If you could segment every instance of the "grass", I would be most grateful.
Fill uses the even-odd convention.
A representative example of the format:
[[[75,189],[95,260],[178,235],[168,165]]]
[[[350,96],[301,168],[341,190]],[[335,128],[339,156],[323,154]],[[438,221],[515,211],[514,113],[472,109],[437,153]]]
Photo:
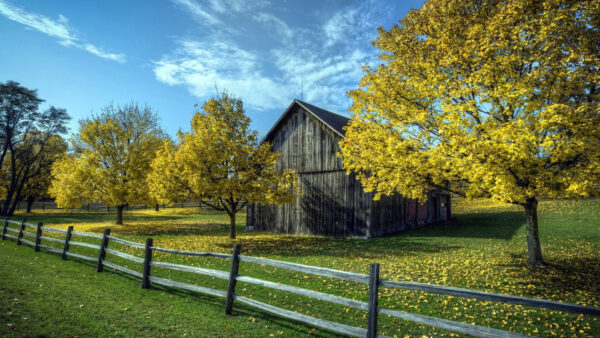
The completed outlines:
[[[48,226],[63,228],[73,224],[75,230],[99,233],[110,227],[113,235],[142,243],[148,237],[153,237],[155,246],[188,250],[230,253],[234,242],[242,243],[242,254],[266,257],[362,273],[367,273],[370,262],[380,262],[382,278],[415,281],[562,301],[600,307],[600,200],[567,201],[563,200],[541,202],[539,211],[541,239],[548,267],[536,268],[526,265],[526,245],[522,211],[516,207],[483,200],[465,202],[459,200],[453,206],[456,221],[421,228],[390,237],[362,240],[243,232],[245,215],[239,214],[238,240],[228,239],[227,216],[206,210],[190,209],[138,210],[125,213],[125,226],[114,226],[114,214],[105,212],[53,211],[16,215],[34,222],[42,221]],[[236,304],[233,317],[222,315],[224,303],[219,299],[167,289],[139,290],[139,281],[117,273],[97,274],[92,266],[71,261],[63,262],[56,255],[36,253],[26,246],[16,247],[14,241],[0,242],[0,253],[5,259],[1,268],[3,279],[0,289],[2,320],[12,326],[0,327],[1,335],[80,335],[182,335],[263,336],[270,334],[288,336],[317,335],[326,337],[329,333],[265,314]],[[587,316],[417,292],[381,289],[379,306],[541,336],[597,336],[600,331],[600,319]],[[239,294],[285,308],[356,326],[366,327],[366,312],[241,283],[237,289]],[[241,274],[366,301],[366,286],[242,262]],[[391,336],[418,335],[453,335],[449,332],[380,315],[380,333]],[[153,275],[224,290],[226,281],[154,268]],[[185,257],[157,253],[155,260],[227,270],[230,263],[216,259]],[[141,250],[110,243],[110,247],[143,257]],[[52,311],[69,294],[77,295],[60,311]],[[114,257],[107,259],[140,271],[141,267]],[[77,252],[96,257],[95,251],[77,248]],[[172,323],[189,322],[173,328]],[[64,271],[57,278],[55,270]],[[15,306],[12,299],[20,299]]]

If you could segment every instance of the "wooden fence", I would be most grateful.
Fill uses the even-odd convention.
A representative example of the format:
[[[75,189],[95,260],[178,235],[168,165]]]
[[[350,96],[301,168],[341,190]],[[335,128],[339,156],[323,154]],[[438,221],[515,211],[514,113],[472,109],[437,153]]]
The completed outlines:
[[[600,308],[590,307],[567,303],[493,293],[421,283],[379,279],[379,263],[370,264],[369,274],[360,274],[263,258],[240,255],[241,245],[235,244],[231,255],[219,253],[184,251],[155,247],[152,238],[148,238],[144,244],[133,242],[119,238],[110,235],[110,229],[105,230],[104,235],[74,231],[72,225],[66,230],[44,227],[42,223],[33,224],[6,219],[2,230],[2,240],[8,238],[15,239],[18,245],[25,243],[35,248],[35,252],[42,249],[59,254],[65,260],[70,257],[93,262],[97,265],[97,272],[102,272],[105,266],[141,279],[141,287],[148,289],[154,284],[222,297],[226,299],[225,314],[231,314],[235,302],[239,302],[275,315],[345,335],[360,337],[384,337],[377,334],[377,315],[382,314],[455,332],[480,337],[524,337],[525,335],[497,329],[378,307],[379,287],[395,288],[433,293],[445,295],[514,304],[596,316],[600,316]],[[236,294],[236,285],[238,281],[296,294],[367,311],[367,329],[355,327],[318,318],[283,309]],[[320,276],[361,283],[368,285],[368,303],[293,286],[272,282],[238,274],[240,262],[255,263]],[[170,269],[219,278],[228,281],[227,291],[193,285],[153,276],[151,272],[152,267]],[[230,272],[152,260],[154,251],[178,255],[208,257],[231,260]],[[106,253],[143,265],[143,273],[106,261]],[[127,253],[108,248],[110,241],[145,250],[143,259]],[[97,258],[70,252],[69,248],[74,245],[99,250]],[[101,241],[100,245],[71,240],[72,235],[94,238]],[[43,236],[44,231],[66,234],[64,240]],[[42,245],[42,240],[60,243],[63,249]],[[18,229],[10,228],[9,224],[19,225]],[[35,233],[25,231],[26,227],[34,229]],[[25,239],[26,235],[34,241]]]

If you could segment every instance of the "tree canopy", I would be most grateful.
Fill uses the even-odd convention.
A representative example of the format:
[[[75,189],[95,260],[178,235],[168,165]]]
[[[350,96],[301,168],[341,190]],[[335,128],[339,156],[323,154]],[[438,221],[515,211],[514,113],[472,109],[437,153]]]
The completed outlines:
[[[44,101],[38,97],[36,91],[28,89],[13,81],[9,81],[4,84],[0,84],[0,176],[2,183],[3,202],[0,213],[8,216],[13,214],[17,204],[27,186],[32,187],[32,180],[36,179],[41,170],[46,170],[51,164],[56,151],[55,146],[59,137],[67,131],[65,124],[70,118],[65,110],[52,107],[42,112],[39,111],[39,104]]]
[[[268,143],[258,144],[256,132],[249,130],[250,119],[245,115],[242,101],[223,92],[218,97],[209,99],[203,106],[203,112],[196,113],[191,122],[191,133],[179,132],[177,144],[170,141],[164,143],[152,165],[153,170],[149,176],[149,183],[154,196],[162,203],[171,203],[189,198],[218,210],[224,211],[230,216],[230,237],[235,239],[235,214],[249,203],[287,203],[293,201],[298,190],[296,173],[291,170],[282,172],[276,171],[274,167],[279,158],[278,154],[272,152]]]
[[[349,172],[356,172],[365,189],[378,195],[399,192],[410,198],[426,199],[426,192],[434,187],[468,197],[485,196],[524,206],[527,218],[528,263],[543,264],[537,221],[537,205],[539,197],[586,197],[593,192],[600,176],[600,3],[596,1],[537,0],[428,0],[421,9],[412,11],[390,30],[381,29],[374,45],[381,50],[381,65],[366,67],[359,88],[350,92],[352,118],[341,146],[345,166]]]
[[[154,158],[157,150],[164,141],[165,137],[159,125],[157,115],[148,107],[140,107],[136,103],[123,106],[106,106],[99,115],[80,121],[80,131],[71,139],[72,153],[55,163],[52,170],[54,179],[50,188],[50,195],[56,199],[58,207],[80,207],[84,202],[103,201],[109,206],[117,206],[117,224],[122,224],[122,211],[126,205],[136,203],[152,203],[146,182],[146,178],[150,170],[150,164]]]

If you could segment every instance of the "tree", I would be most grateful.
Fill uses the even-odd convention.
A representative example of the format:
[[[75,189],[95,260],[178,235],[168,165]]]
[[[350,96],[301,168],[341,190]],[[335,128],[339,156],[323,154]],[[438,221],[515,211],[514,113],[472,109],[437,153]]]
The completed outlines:
[[[359,88],[350,92],[352,118],[340,147],[347,171],[356,173],[367,191],[375,191],[377,196],[399,192],[410,198],[426,199],[426,190],[437,188],[468,197],[486,196],[522,206],[525,212],[529,264],[544,265],[538,230],[537,207],[540,197],[585,197],[594,191],[593,185],[600,177],[600,58],[600,3],[592,1],[483,0],[479,1],[454,1],[430,0],[419,10],[413,10],[397,25],[387,31],[381,28],[374,45],[381,50],[381,64],[374,68],[367,66]]]
[[[53,180],[49,192],[56,200],[58,207],[81,207],[82,203],[97,201],[103,201],[109,206],[116,206],[117,212],[116,224],[123,224],[122,213],[126,205],[136,203],[145,203],[150,201],[146,177],[150,170],[150,163],[154,159],[156,151],[162,144],[165,136],[158,124],[158,118],[149,107],[140,107],[134,103],[120,107],[108,106],[97,116],[80,121],[80,130],[71,140],[73,153],[56,162],[52,168]]]
[[[28,131],[32,126],[37,114],[39,105],[43,100],[38,97],[36,90],[31,90],[21,86],[18,82],[9,81],[5,84],[0,84],[0,140],[2,143],[2,151],[0,154],[0,163],[4,163],[4,159],[6,155],[14,146],[18,141],[18,137]]]
[[[47,144],[54,137],[64,134],[67,130],[65,124],[70,118],[64,109],[59,109],[52,107],[42,113],[38,111],[39,104],[44,101],[37,97],[37,92],[20,86],[17,82],[9,81],[5,84],[0,84],[0,140],[1,144],[0,159],[2,177],[5,184],[3,188],[4,200],[0,213],[8,216],[13,214],[24,187],[28,180],[36,175],[36,166],[44,163],[47,156]]]
[[[235,215],[249,203],[288,203],[293,201],[298,190],[296,173],[290,170],[282,172],[276,171],[274,167],[279,158],[278,154],[271,152],[269,143],[258,145],[256,133],[249,129],[250,120],[245,114],[242,101],[223,92],[216,98],[212,98],[203,105],[203,113],[197,112],[191,121],[191,133],[178,133],[178,143],[168,141],[163,144],[152,164],[153,169],[148,178],[153,193],[160,202],[170,204],[176,201],[190,198],[197,202],[227,213],[230,219],[230,238],[235,238]]]
[[[49,139],[46,146],[45,152],[32,163],[29,177],[25,182],[23,189],[23,195],[27,203],[26,212],[31,212],[33,202],[38,198],[42,198],[48,196],[48,191],[51,181],[52,176],[51,172],[53,163],[65,155],[68,146],[65,140],[61,136],[55,135]]]

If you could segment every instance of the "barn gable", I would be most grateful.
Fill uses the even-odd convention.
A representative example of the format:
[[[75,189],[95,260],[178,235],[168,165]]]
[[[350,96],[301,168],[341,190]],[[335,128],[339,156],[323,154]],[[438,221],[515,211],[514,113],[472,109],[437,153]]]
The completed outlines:
[[[281,156],[275,168],[279,170],[290,168],[297,172],[303,193],[294,203],[283,205],[264,205],[252,204],[248,206],[247,217],[247,225],[257,230],[302,235],[320,235],[338,237],[372,237],[401,231],[410,226],[433,221],[433,206],[420,207],[420,213],[412,212],[410,201],[399,195],[386,197],[374,202],[372,193],[365,193],[354,175],[347,175],[342,164],[342,159],[337,156],[340,150],[339,142],[344,136],[344,127],[349,119],[299,100],[294,100],[266,135],[261,142],[269,142],[273,151],[279,151]]]
[[[345,117],[328,111],[305,102],[295,99],[268,132],[261,143],[268,139],[271,134],[277,130],[286,118],[295,113],[297,108],[302,108],[311,115],[340,136],[343,137],[345,133],[343,127],[348,123],[349,119]]]
[[[343,127],[349,119],[316,107],[295,99],[267,134],[261,142],[270,142],[272,150],[281,152],[281,158],[275,168],[280,169],[290,168],[301,174],[336,170],[343,171],[342,160],[336,155],[340,150],[338,143],[343,136]]]

